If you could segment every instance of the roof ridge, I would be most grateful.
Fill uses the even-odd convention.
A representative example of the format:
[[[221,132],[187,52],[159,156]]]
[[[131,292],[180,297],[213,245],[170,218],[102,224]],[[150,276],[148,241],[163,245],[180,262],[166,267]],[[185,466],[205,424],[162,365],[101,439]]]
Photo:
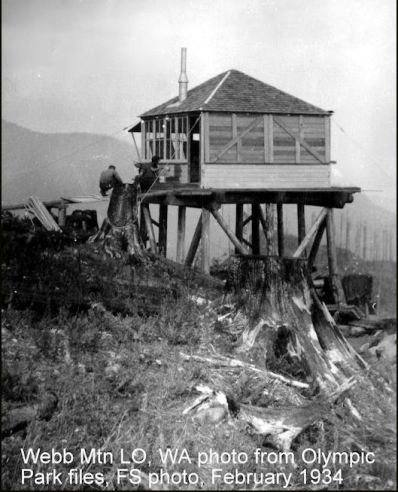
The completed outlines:
[[[228,77],[230,75],[231,71],[227,71],[222,79],[213,90],[206,100],[205,99],[204,104],[208,104],[209,102]]]
[[[232,68],[228,70],[218,74],[188,90],[186,99],[182,101],[176,96],[140,115],[140,117],[146,117],[171,113],[199,112],[204,110],[209,111],[246,112],[304,114],[325,115],[329,112],[320,108],[274,86],[266,83],[239,70]]]

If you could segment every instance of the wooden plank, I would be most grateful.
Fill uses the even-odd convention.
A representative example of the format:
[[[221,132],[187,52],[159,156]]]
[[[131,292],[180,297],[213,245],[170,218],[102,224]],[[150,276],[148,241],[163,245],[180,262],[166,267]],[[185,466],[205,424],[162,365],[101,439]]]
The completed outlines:
[[[299,141],[300,145],[303,147],[311,154],[321,163],[325,163],[325,160],[312,148],[308,145],[306,143],[303,139],[300,138],[300,136],[291,131],[287,126],[282,123],[278,117],[274,117],[274,122],[278,125],[283,129],[290,135],[295,139]]]
[[[238,134],[237,123],[237,116],[234,112],[231,116],[232,116],[232,137],[235,138],[236,138]],[[240,162],[241,160],[241,152],[242,144],[241,140],[238,139],[237,144],[237,161]]]
[[[330,121],[330,117],[326,117],[324,118],[325,128],[325,158],[326,162],[330,162],[331,158],[331,138]]]
[[[277,164],[257,164],[253,163],[237,164],[224,164],[218,163],[206,165],[206,180],[202,183],[205,187],[218,188],[226,188],[230,187],[243,188],[307,188],[311,182],[311,187],[322,187],[326,188],[330,186],[330,166],[316,163],[312,164],[293,164],[284,163],[283,165]]]
[[[186,206],[179,206],[178,209],[177,240],[176,257],[176,261],[183,264],[185,253],[185,242],[186,220]]]
[[[252,204],[251,209],[252,207],[252,219],[251,223],[252,235],[252,254],[257,255],[261,254],[260,253],[260,244],[259,225],[260,221],[259,216],[259,206],[256,204]]]
[[[167,229],[168,209],[168,205],[159,205],[159,242],[158,240],[159,248],[159,253],[163,256],[167,257]]]
[[[243,236],[243,204],[236,204],[236,208],[235,227],[235,233],[237,238],[239,242],[242,242]],[[239,249],[235,247],[235,253],[239,253]]]
[[[245,129],[228,143],[219,153],[213,161],[214,162],[215,162],[221,157],[236,144],[237,144],[238,140],[248,133],[259,124],[263,117],[264,116],[260,116],[260,117],[255,118]]]
[[[148,154],[146,147],[146,137],[145,122],[143,121],[141,121],[141,148],[143,152],[144,155],[142,156],[144,159],[147,158]]]
[[[317,231],[308,256],[308,270],[311,274],[312,268],[314,263],[321,243],[322,237],[326,227],[326,219],[324,219],[320,224]]]
[[[247,254],[247,252],[243,245],[241,243],[225,221],[219,212],[219,211],[214,208],[210,211],[216,220],[233,244],[238,252],[241,254]]]
[[[61,199],[61,204],[58,208],[58,224],[60,228],[65,227],[66,223],[67,209],[67,205],[65,200]]]
[[[202,239],[201,237],[202,245],[202,271],[206,274],[210,272],[210,212],[208,209],[202,208],[202,212],[201,216],[202,222]]]
[[[191,267],[193,263],[200,241],[202,233],[202,214],[201,214],[198,220],[193,236],[187,255],[185,261],[185,265]]]
[[[146,204],[142,203],[141,205],[141,209],[143,212],[146,228],[149,240],[151,250],[156,254],[158,254],[158,248],[156,243],[154,231],[152,222],[151,220],[149,204]]]
[[[273,121],[273,117],[272,115],[268,115],[268,148],[269,152],[268,157],[268,162],[273,164],[274,160],[273,138],[273,126],[274,128]]]
[[[281,257],[285,256],[284,255],[284,233],[283,212],[283,204],[281,203],[277,203],[277,224],[278,246],[278,255]]]
[[[269,162],[269,143],[268,138],[269,128],[268,124],[269,120],[266,114],[263,117],[263,128],[264,148],[264,162]]]
[[[209,121],[209,112],[208,114],[207,112],[202,114],[202,117],[204,121],[204,159],[206,162],[209,161],[210,157],[210,142]]]
[[[208,162],[210,160],[210,156],[205,157],[205,143],[206,135],[208,139],[208,132],[206,133],[204,113],[201,113],[200,122],[200,159],[199,157],[200,165],[200,178],[199,185],[203,185],[204,183],[205,177],[206,175],[205,162]]]
[[[299,123],[299,136],[301,140],[304,140],[304,134],[303,117],[304,116],[300,115],[298,125]],[[296,163],[298,163],[298,165],[301,161],[301,147],[299,143],[299,142],[296,141]]]
[[[299,258],[308,246],[312,238],[318,230],[322,222],[324,221],[328,214],[328,209],[323,208],[314,222],[308,232],[302,240],[296,250],[293,254],[293,258]]]
[[[246,226],[252,219],[252,215],[249,216],[245,219],[243,220],[242,224],[242,228]]]

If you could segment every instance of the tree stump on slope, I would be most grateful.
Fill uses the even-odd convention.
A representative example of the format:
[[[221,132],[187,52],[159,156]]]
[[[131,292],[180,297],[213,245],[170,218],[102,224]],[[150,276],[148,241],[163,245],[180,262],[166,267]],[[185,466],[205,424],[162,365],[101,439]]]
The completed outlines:
[[[138,190],[136,184],[124,184],[122,185],[117,185],[113,188],[108,209],[107,220],[110,227],[110,231],[104,241],[104,247],[107,253],[113,256],[118,256],[120,250],[125,251],[130,255],[139,261],[143,259],[145,255],[142,241],[139,229],[138,212]]]
[[[308,273],[305,260],[272,256],[238,256],[235,260],[235,266],[228,282],[233,291],[233,300],[249,320],[238,342],[237,352],[250,355],[258,365],[278,370],[303,379],[316,385],[316,389],[326,394],[330,394],[362,368],[367,368],[366,364],[347,342],[327,310],[326,306],[319,301]]]

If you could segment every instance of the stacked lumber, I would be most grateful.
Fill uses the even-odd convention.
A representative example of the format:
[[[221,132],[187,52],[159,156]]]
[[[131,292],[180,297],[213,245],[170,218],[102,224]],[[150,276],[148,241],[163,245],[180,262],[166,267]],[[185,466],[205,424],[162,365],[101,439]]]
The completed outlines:
[[[34,215],[40,222],[47,231],[61,231],[61,229],[44,205],[42,201],[38,197],[30,196],[27,202],[26,209],[30,212],[34,214]]]

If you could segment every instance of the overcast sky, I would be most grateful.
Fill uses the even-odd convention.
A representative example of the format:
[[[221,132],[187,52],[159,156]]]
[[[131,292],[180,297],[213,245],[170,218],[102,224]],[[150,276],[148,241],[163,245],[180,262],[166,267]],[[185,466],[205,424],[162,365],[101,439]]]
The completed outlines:
[[[324,109],[333,111],[332,158],[338,161],[334,171],[337,185],[353,183],[368,189],[382,189],[390,201],[395,199],[396,177],[396,23],[395,0],[2,0],[2,86],[3,118],[35,130],[46,132],[90,132],[111,134],[136,121],[139,114],[177,94],[181,46],[187,47],[189,87],[194,86],[223,71],[235,68]]]

